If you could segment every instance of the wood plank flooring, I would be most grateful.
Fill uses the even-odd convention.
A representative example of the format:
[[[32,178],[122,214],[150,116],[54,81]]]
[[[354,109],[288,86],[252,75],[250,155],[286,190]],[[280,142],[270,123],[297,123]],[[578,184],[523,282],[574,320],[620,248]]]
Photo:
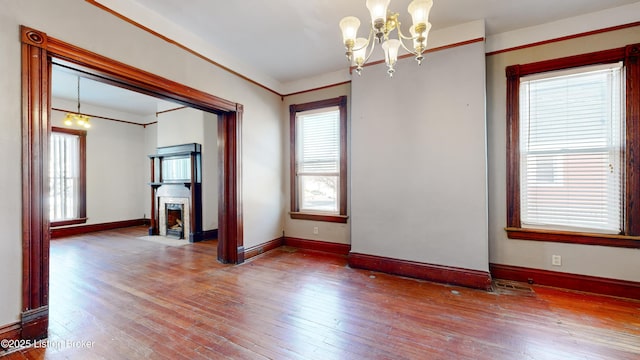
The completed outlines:
[[[26,359],[367,359],[640,359],[640,302],[534,286],[533,291],[503,290],[491,293],[348,268],[345,257],[287,247],[282,247],[254,258],[239,267],[216,263],[216,241],[173,247],[135,239],[145,234],[146,228],[135,227],[51,241],[50,340],[57,348],[23,350],[9,354],[3,360]],[[92,348],[76,349],[68,341],[91,341]]]

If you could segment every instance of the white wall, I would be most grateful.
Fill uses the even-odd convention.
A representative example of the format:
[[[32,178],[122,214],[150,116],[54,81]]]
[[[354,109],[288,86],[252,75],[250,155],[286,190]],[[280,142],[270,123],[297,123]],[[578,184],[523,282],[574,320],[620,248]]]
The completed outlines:
[[[161,147],[177,145],[189,143],[196,143],[203,144],[205,136],[203,126],[203,112],[199,110],[191,108],[182,108],[172,111],[161,113],[157,115],[157,146]]]
[[[55,38],[234,102],[244,105],[243,130],[243,162],[244,244],[248,247],[268,241],[281,235],[283,225],[284,199],[282,188],[282,175],[283,171],[281,105],[280,97],[235,76],[102,10],[84,1],[74,0],[45,1],[39,0],[3,0],[1,4],[0,21],[0,67],[4,70],[0,87],[0,107],[4,113],[0,120],[0,153],[11,154],[3,163],[3,174],[0,178],[0,190],[5,196],[6,205],[0,211],[0,225],[4,232],[0,244],[0,271],[3,275],[3,287],[0,293],[0,326],[18,321],[21,310],[22,243],[21,236],[21,125],[20,40],[19,25],[25,25],[45,32]]]
[[[484,271],[488,271],[487,201],[485,106],[485,58],[483,41],[428,54],[425,63],[419,67],[412,59],[400,60],[394,78],[387,78],[385,64],[365,68],[362,77],[354,76],[352,85],[351,186],[352,215],[351,232],[352,252]]]
[[[0,272],[3,277],[2,291],[0,291],[0,326],[18,321],[22,301],[21,297],[22,279],[22,248],[21,205],[22,201],[21,130],[21,110],[20,45],[18,39],[19,34],[14,13],[22,9],[6,9],[5,1],[1,3],[3,9],[0,13],[0,50],[0,68],[4,69],[4,73],[0,82],[0,108],[3,114],[0,118],[0,153],[5,154],[0,179],[0,191],[3,195],[4,204],[0,210],[0,226],[3,230],[3,235],[0,241]],[[14,0],[15,5],[21,3]]]
[[[218,229],[218,185],[219,181],[218,162],[218,131],[217,127],[218,121],[218,116],[211,113],[203,112],[203,131],[204,135],[202,151],[203,182],[202,187],[203,215],[203,231]]]
[[[86,195],[88,224],[96,224],[124,220],[139,219],[149,214],[148,209],[150,203],[148,182],[149,164],[145,147],[145,129],[141,126],[107,120],[93,117],[91,121],[92,127],[87,131],[86,158],[87,183]],[[125,121],[136,116],[105,108],[84,104],[82,112],[120,119]],[[62,123],[66,113],[53,110],[51,116],[52,126],[67,127]],[[53,108],[68,109],[74,109],[74,103],[60,99],[52,98],[52,104]],[[148,121],[154,121],[152,116]]]
[[[489,219],[490,261],[494,263],[586,275],[634,281],[640,281],[640,249],[630,249],[611,247],[508,239],[505,231],[506,221],[506,85],[505,67],[510,65],[523,64],[619,47],[640,42],[640,26],[632,28],[611,32],[503,53],[487,57],[488,133],[489,175]],[[551,255],[562,255],[562,267],[551,266]]]
[[[317,221],[292,219],[289,215],[291,199],[290,198],[290,190],[291,186],[289,178],[290,170],[290,166],[287,165],[283,174],[284,184],[284,191],[287,198],[285,220],[284,226],[285,236],[290,237],[346,244],[350,244],[350,220],[346,223],[337,223]],[[289,106],[293,104],[302,104],[315,101],[324,100],[346,95],[350,98],[351,84],[342,85],[285,97],[283,104],[283,125],[284,129],[283,136],[286,140],[283,142],[284,158],[285,163],[290,164],[289,132],[290,128],[290,113]],[[347,117],[348,128],[350,123],[351,105],[348,100],[347,105],[348,119]],[[350,202],[348,199],[347,208],[347,215],[350,215]],[[318,227],[318,234],[313,233],[313,227]],[[348,185],[348,198],[350,198],[350,186]],[[348,182],[351,175],[347,172],[347,176]],[[347,145],[349,149],[350,144],[348,136]],[[351,159],[348,153],[348,162]],[[350,134],[350,128],[347,133]]]

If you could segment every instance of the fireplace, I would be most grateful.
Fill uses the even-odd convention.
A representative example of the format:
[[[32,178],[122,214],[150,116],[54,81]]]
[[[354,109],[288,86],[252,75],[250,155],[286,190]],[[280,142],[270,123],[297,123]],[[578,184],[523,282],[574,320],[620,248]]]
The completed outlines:
[[[184,239],[184,220],[183,216],[184,210],[184,205],[175,203],[165,203],[166,219],[166,237],[174,237],[178,239]]]
[[[190,207],[190,199],[187,197],[175,197],[163,196],[159,198],[159,216],[158,220],[159,226],[159,231],[157,235],[165,236],[180,239],[188,239],[191,232],[190,224],[191,220],[189,209]]]
[[[194,143],[156,148],[158,153],[149,156],[151,169],[151,212],[149,235],[168,236],[193,242],[203,240],[202,221],[202,185],[201,162],[201,144]]]

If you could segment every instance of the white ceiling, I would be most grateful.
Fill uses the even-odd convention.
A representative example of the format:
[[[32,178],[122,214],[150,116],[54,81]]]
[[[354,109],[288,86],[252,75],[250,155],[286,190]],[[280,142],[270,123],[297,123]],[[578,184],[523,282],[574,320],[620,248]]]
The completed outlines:
[[[360,36],[365,36],[369,16],[363,0],[188,0],[130,0],[125,2],[118,0],[96,0],[106,6],[126,4],[117,9],[122,15],[136,21],[142,21],[140,14],[133,11],[142,9],[147,18],[161,19],[155,24],[164,24],[166,28],[180,28],[185,38],[171,38],[180,43],[191,44],[186,35],[199,39],[197,43],[209,49],[192,49],[202,53],[222,52],[226,61],[221,64],[235,70],[241,64],[283,84],[347,69],[338,23],[343,16],[354,15],[361,19]],[[487,36],[630,4],[640,3],[636,0],[435,0],[430,17],[433,31],[481,19],[485,20]],[[174,105],[151,97],[83,78],[81,99],[83,103],[112,108],[139,115],[155,114],[158,108],[168,109]],[[52,96],[76,101],[76,76],[57,66],[53,71]],[[392,0],[390,9],[401,14],[401,20],[405,28],[411,22],[406,10],[410,0]],[[162,28],[156,30],[161,34],[166,35]]]
[[[141,117],[154,115],[159,111],[179,107],[180,105],[139,93],[80,76],[80,90],[81,110],[87,112],[87,105],[92,105],[116,110],[120,112],[136,115]],[[52,68],[52,97],[77,103],[78,87],[78,72],[73,71],[61,66],[54,64]],[[125,121],[138,122],[135,117],[131,117],[120,119]],[[66,110],[76,111],[76,106],[72,109],[63,109]],[[105,114],[91,114],[94,115],[100,115],[105,116]]]
[[[181,28],[199,37],[216,49],[220,49],[232,57],[248,63],[279,82],[284,83],[340,70],[347,67],[338,24],[342,16],[355,15],[361,20],[360,36],[369,35],[366,29],[369,17],[364,0],[223,0],[132,0]],[[639,0],[434,0],[430,18],[433,31],[485,18],[487,36],[637,2]],[[401,14],[405,28],[410,25],[410,18],[406,10],[410,0],[392,0],[389,9]]]

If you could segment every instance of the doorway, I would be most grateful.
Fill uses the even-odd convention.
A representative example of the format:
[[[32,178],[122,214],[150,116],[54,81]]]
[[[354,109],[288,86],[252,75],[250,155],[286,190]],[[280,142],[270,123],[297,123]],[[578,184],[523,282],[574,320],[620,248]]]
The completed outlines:
[[[21,26],[22,57],[23,147],[22,159],[23,163],[23,248],[22,339],[46,338],[48,325],[49,257],[48,182],[48,161],[50,128],[49,115],[51,109],[50,87],[52,61],[56,59],[72,64],[75,69],[96,80],[198,109],[207,112],[218,114],[219,178],[218,223],[218,260],[223,263],[237,264],[244,262],[241,175],[241,137],[243,106],[166,79],[49,37],[44,32]]]

